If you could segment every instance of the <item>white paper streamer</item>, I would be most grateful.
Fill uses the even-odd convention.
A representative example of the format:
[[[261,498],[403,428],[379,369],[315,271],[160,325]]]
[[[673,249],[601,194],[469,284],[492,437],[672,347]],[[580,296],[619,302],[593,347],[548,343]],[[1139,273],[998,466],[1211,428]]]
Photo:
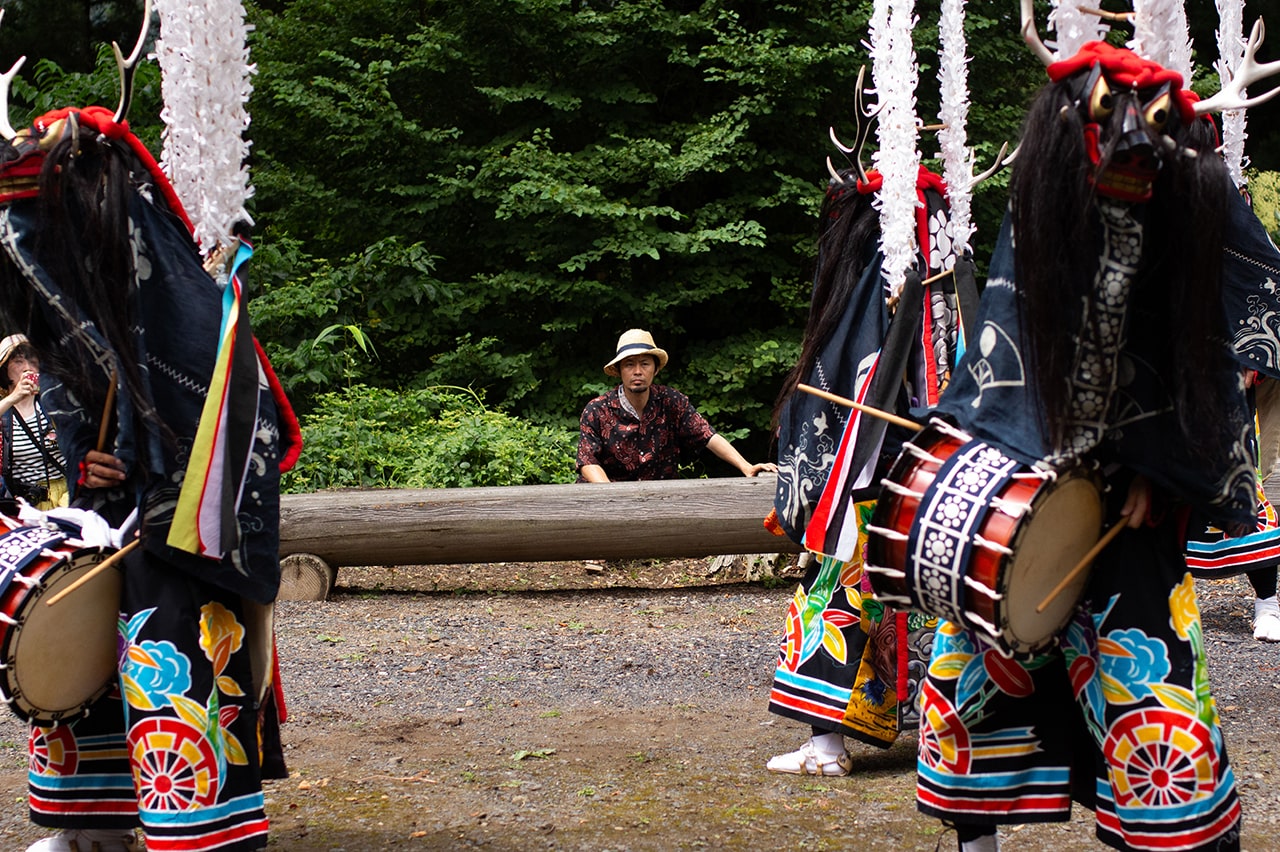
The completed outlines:
[[[241,0],[205,0],[197,4],[186,0],[154,0],[160,19],[160,34],[156,42],[156,54],[162,74],[163,110],[163,150],[160,162],[193,223],[195,239],[206,254],[231,241],[231,228],[238,222],[253,223],[244,206],[252,194],[246,161],[251,143],[244,137],[250,121],[246,106],[253,88],[249,76],[257,70],[250,63],[246,40],[248,29]]]
[[[918,72],[911,35],[915,22],[912,0],[875,0],[871,21],[871,55],[875,88],[881,106],[877,122],[878,151],[873,155],[873,163],[882,175],[882,187],[876,198],[881,220],[882,274],[892,295],[901,293],[907,270],[914,266],[916,251],[915,228],[916,188],[920,156],[916,149],[918,131],[915,110],[915,94]]]
[[[945,229],[952,242],[953,253],[943,252],[945,268],[951,268],[957,256],[971,250],[970,240],[975,230],[971,222],[971,176],[973,172],[972,158],[967,149],[967,117],[969,106],[969,95],[967,87],[967,45],[964,30],[964,0],[943,0],[939,25],[940,35],[940,120],[944,126],[937,136],[944,166],[943,176],[948,188],[950,215]]]
[[[1185,87],[1190,85],[1192,70],[1192,48],[1185,9],[1182,0],[1134,0],[1134,36],[1126,45],[1140,56],[1155,62],[1182,75]]]
[[[1220,17],[1217,33],[1218,59],[1214,66],[1224,87],[1233,79],[1245,54],[1246,42],[1243,33],[1243,0],[1214,0]],[[1232,179],[1238,188],[1246,185],[1244,170],[1250,164],[1245,152],[1247,137],[1246,127],[1247,115],[1246,109],[1221,112],[1222,155]]]
[[[1056,33],[1056,39],[1050,44],[1045,44],[1054,51],[1055,60],[1073,56],[1085,44],[1091,41],[1103,40],[1111,28],[1097,16],[1081,11],[1079,0],[1052,0],[1052,8],[1048,17],[1048,28]]]

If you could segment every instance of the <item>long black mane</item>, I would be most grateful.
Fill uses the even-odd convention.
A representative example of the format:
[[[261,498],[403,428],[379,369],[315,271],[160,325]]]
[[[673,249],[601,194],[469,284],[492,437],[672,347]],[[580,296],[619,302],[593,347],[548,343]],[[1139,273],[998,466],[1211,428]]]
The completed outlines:
[[[785,377],[773,411],[773,424],[776,429],[784,403],[812,370],[819,355],[837,328],[848,303],[871,257],[879,235],[879,216],[872,204],[873,194],[859,192],[856,186],[858,176],[851,170],[842,170],[840,182],[831,181],[820,211],[818,247],[810,306],[798,361]]]
[[[116,354],[115,364],[123,390],[133,401],[135,411],[154,422],[158,422],[137,363],[135,264],[127,211],[132,193],[134,156],[127,145],[85,130],[75,137],[68,133],[48,150],[39,178],[34,260],[51,278],[68,302],[79,308]],[[50,321],[38,294],[6,255],[0,265],[0,310],[13,329],[26,332],[38,349],[44,368],[58,375],[66,388],[87,411],[101,412],[110,382],[106,369],[76,335]]]
[[[1083,121],[1065,81],[1047,85],[1032,104],[1011,178],[1011,214],[1015,237],[1015,279],[1022,307],[1023,339],[1031,342],[1028,365],[1045,408],[1053,445],[1061,446],[1068,406],[1066,376],[1071,375],[1074,335],[1063,331],[1064,317],[1077,323],[1098,269],[1099,225],[1083,134]],[[1141,206],[1145,222],[1143,262],[1134,291],[1168,329],[1162,354],[1181,431],[1191,447],[1205,446],[1204,435],[1226,428],[1220,415],[1229,389],[1220,386],[1228,359],[1221,305],[1222,222],[1229,182],[1222,159],[1214,153],[1211,135],[1177,121],[1176,114],[1165,131],[1170,141],[1156,148],[1161,165],[1152,200]],[[1118,127],[1102,127],[1101,139],[1119,139]],[[1104,165],[1114,152],[1109,146],[1101,152]],[[1115,109],[1112,124],[1119,123],[1123,110]]]

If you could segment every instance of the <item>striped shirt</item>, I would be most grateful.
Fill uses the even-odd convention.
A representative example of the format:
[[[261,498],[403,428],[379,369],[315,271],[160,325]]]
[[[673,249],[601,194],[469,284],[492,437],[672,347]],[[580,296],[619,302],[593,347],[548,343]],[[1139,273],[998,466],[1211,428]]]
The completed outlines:
[[[53,431],[53,425],[37,404],[35,416],[28,421],[15,409],[11,412],[14,419],[12,431],[11,464],[10,475],[21,482],[30,485],[39,485],[62,476],[59,464],[65,469],[65,463],[55,441],[46,440],[45,449],[58,465],[46,459],[40,449],[31,439],[19,421],[25,422],[32,434],[39,438],[48,437]]]

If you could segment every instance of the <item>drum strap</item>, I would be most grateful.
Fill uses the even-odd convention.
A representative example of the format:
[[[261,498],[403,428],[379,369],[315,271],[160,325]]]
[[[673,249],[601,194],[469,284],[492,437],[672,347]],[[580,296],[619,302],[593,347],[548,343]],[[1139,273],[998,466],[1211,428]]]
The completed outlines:
[[[12,413],[14,419],[40,453],[45,465],[46,481],[66,477],[65,467],[55,458],[51,455],[45,446],[44,441],[33,432],[22,415],[15,409]],[[37,431],[42,431],[42,413],[41,409],[37,403],[35,410],[35,416]],[[50,464],[57,472],[57,476],[51,476],[49,468]],[[11,475],[6,470],[6,476]]]
[[[961,330],[966,346],[974,344],[977,339],[977,319],[980,297],[976,284],[974,263],[971,257],[967,256],[957,259],[954,269],[954,280]]]
[[[907,367],[910,351],[918,330],[922,311],[923,289],[918,273],[913,269],[907,271],[897,310],[891,321],[882,346],[879,360],[864,399],[865,404],[886,411],[897,411],[896,398],[901,388],[903,375]],[[886,427],[884,419],[862,416],[853,459],[848,469],[855,472],[864,470],[872,455],[879,453]]]

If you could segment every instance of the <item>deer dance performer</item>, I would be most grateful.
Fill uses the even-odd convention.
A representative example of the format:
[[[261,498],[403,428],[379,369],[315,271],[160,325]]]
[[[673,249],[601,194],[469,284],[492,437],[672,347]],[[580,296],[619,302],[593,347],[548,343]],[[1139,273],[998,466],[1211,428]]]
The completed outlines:
[[[29,803],[32,821],[62,831],[30,847],[30,852],[136,849],[135,826],[142,824],[147,848],[159,850],[255,850],[266,846],[268,829],[261,784],[264,772],[283,778],[278,741],[273,748],[270,627],[253,619],[277,595],[279,472],[297,457],[296,422],[255,343],[240,301],[240,272],[222,289],[205,273],[184,212],[169,183],[125,122],[131,73],[146,32],[129,63],[120,63],[125,96],[115,114],[100,107],[57,110],[17,135],[4,121],[6,144],[0,151],[0,307],[6,319],[25,331],[44,359],[48,410],[73,476],[73,505],[94,510],[115,527],[136,511],[141,544],[123,559],[118,683],[81,718],[30,731]]]
[[[881,273],[878,218],[871,202],[879,175],[844,172],[832,180],[822,208],[819,259],[801,358],[784,382],[777,409],[780,471],[772,521],[797,543],[815,509],[830,515],[848,494],[834,487],[830,498],[818,499],[841,455],[844,468],[876,470],[882,462],[882,443],[892,457],[901,440],[886,440],[883,422],[795,389],[800,382],[881,408],[905,411],[915,403],[934,404],[954,362],[959,331],[955,289],[949,280],[925,288],[913,273],[891,324]],[[799,750],[770,759],[769,770],[793,774],[846,775],[851,766],[842,736],[886,748],[917,723],[916,698],[936,619],[914,612],[896,611],[874,601],[863,587],[861,528],[869,516],[876,490],[869,478],[848,501],[851,517],[844,519],[855,541],[846,559],[834,545],[810,544],[815,556],[791,604],[770,699],[770,711],[811,725],[813,736]],[[937,226],[946,212],[945,188],[936,174],[920,169],[921,227]],[[955,262],[930,239],[920,253],[920,269],[935,270]],[[960,274],[976,309],[971,267],[962,261]]]
[[[1128,525],[1098,558],[1076,615],[1058,637],[1057,649],[1014,660],[957,623],[940,624],[924,688],[918,771],[919,809],[958,825],[962,850],[997,849],[996,824],[1069,820],[1073,798],[1095,812],[1097,837],[1117,849],[1239,849],[1240,806],[1210,687],[1194,586],[1183,556],[1188,510],[1198,509],[1232,531],[1255,522],[1254,471],[1248,441],[1251,429],[1239,364],[1275,375],[1277,298],[1257,254],[1275,250],[1256,238],[1260,226],[1232,189],[1222,161],[1191,127],[1212,109],[1244,105],[1234,91],[1200,104],[1177,72],[1098,41],[1056,63],[1035,36],[1028,3],[1023,6],[1029,41],[1047,63],[1050,81],[1031,106],[1011,181],[1011,201],[982,301],[978,334],[937,409],[944,417],[1023,463],[1049,470],[1085,461],[1099,464],[1109,484],[1108,511]]]

